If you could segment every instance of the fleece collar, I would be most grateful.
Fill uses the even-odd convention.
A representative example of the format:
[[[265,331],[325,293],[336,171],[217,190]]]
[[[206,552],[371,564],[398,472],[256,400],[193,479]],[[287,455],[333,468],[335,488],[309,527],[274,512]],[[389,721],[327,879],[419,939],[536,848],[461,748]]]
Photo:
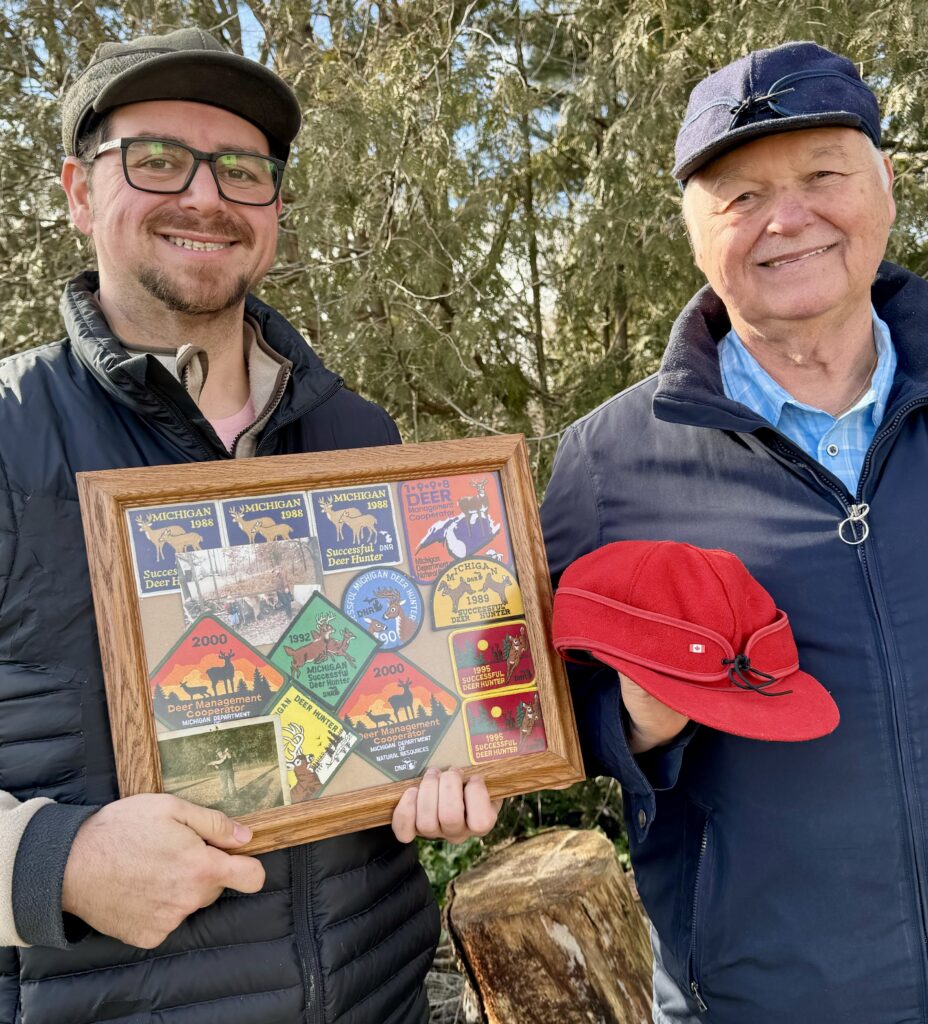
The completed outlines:
[[[95,296],[99,286],[98,274],[88,271],[77,276],[65,286],[60,308],[76,356],[113,399],[130,408],[179,440],[197,458],[204,458],[204,436],[212,450],[205,452],[215,457],[228,456],[208,422],[184,387],[153,353],[128,351],[110,329]],[[289,383],[266,424],[269,428],[297,419],[343,383],[340,377],[327,369],[298,332],[277,312],[253,296],[246,298],[246,316],[254,323],[256,332],[270,350],[291,365]],[[190,423],[196,428],[193,438],[186,437]]]
[[[675,322],[659,373],[652,406],[655,417],[661,420],[742,432],[752,432],[770,425],[761,416],[725,395],[719,365],[718,344],[732,327],[724,304],[709,286],[705,286],[690,301]],[[928,395],[928,348],[925,344],[925,325],[928,321],[928,281],[884,260],[880,267],[872,288],[872,303],[879,317],[889,326],[897,357],[897,368],[886,416],[914,397]]]

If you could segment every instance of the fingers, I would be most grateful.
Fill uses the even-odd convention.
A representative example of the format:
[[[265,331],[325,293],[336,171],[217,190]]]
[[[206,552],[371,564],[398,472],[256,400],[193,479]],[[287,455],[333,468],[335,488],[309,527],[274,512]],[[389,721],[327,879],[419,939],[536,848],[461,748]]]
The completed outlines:
[[[210,858],[211,866],[215,872],[215,880],[219,889],[228,888],[244,893],[259,892],[264,883],[265,873],[263,865],[255,857],[231,856],[221,851],[234,849],[251,840],[252,832],[250,828],[230,818],[218,810],[201,807],[178,799],[177,818],[194,831],[210,846],[215,847],[214,856]]]
[[[619,673],[620,686],[623,699],[627,701],[632,700],[638,700],[646,702],[653,702],[658,703],[657,700],[637,683],[623,673]]]
[[[685,727],[688,721],[687,717],[666,706],[621,672],[620,674],[621,697],[628,714],[629,727],[628,732],[629,749],[634,754],[639,754],[670,741]]]
[[[201,807],[177,798],[176,803],[175,817],[194,831],[207,843],[220,849],[232,849],[248,842],[252,836],[251,828],[235,821],[216,809]]]
[[[464,799],[465,803],[467,828],[472,834],[483,836],[490,832],[496,823],[497,817],[503,801],[491,801],[484,779],[478,775],[470,778],[464,787]]]
[[[255,858],[232,854],[251,835],[248,828],[236,828],[236,823],[224,815],[164,794],[142,794],[109,803],[84,822],[74,839],[64,873],[62,906],[98,931],[144,949],[156,947],[193,912],[214,902],[226,888],[248,893],[258,891],[264,883],[264,868]]]
[[[406,791],[393,814],[393,828],[398,840],[409,843],[417,834],[430,839],[444,838],[452,842],[459,842],[472,836],[484,835],[493,828],[501,804],[491,800],[483,779],[475,776],[465,783],[462,774],[454,768],[442,772],[435,768],[429,768],[419,786]]]
[[[467,837],[466,809],[463,795],[464,781],[460,773],[453,768],[442,772],[436,772],[436,786],[434,790],[430,787],[425,794],[431,798],[433,791],[438,795],[435,801],[430,799],[426,805],[424,815],[421,806],[417,821],[421,820],[435,837],[445,838],[455,842]]]
[[[265,880],[265,870],[260,861],[253,857],[243,856],[232,856],[217,850],[216,855],[224,859],[220,879],[222,886],[243,893],[255,893],[261,890]]]

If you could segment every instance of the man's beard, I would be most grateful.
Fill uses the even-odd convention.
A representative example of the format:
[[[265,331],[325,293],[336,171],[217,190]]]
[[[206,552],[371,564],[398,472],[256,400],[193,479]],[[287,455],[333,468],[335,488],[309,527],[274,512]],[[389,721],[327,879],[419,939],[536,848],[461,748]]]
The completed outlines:
[[[236,306],[242,302],[252,287],[252,281],[249,275],[243,274],[231,283],[224,293],[214,294],[208,298],[199,299],[191,294],[189,286],[182,289],[176,286],[163,271],[145,267],[140,270],[138,280],[148,293],[172,311],[190,315],[202,315],[219,313]]]
[[[196,288],[173,282],[168,272],[160,267],[145,266],[139,270],[138,279],[147,292],[173,312],[191,315],[208,315],[222,312],[241,303],[258,279],[243,273],[220,292],[220,284],[212,286],[206,271],[199,296]],[[227,212],[218,212],[207,220],[177,212],[159,211],[146,225],[150,231],[164,235],[171,233],[203,232],[235,240],[247,248],[255,245],[255,234],[247,222]]]

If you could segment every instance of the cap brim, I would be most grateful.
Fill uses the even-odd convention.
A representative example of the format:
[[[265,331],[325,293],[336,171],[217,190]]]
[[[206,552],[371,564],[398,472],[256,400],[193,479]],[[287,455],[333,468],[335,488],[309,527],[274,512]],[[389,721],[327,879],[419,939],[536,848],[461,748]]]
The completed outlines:
[[[285,159],[291,142],[299,130],[301,114],[298,102],[290,87],[275,74],[256,62],[235,54],[208,50],[167,52],[140,62],[112,79],[95,97],[93,109],[100,116],[115,108],[138,102],[165,100],[184,100],[209,104],[229,111],[251,122],[263,132],[268,139],[272,154]],[[75,142],[81,131],[86,115],[75,126]]]
[[[768,135],[799,130],[834,126],[856,128],[865,130],[862,118],[849,112],[827,111],[808,115],[772,118],[741,127],[727,133],[674,167],[672,175],[678,182],[684,182],[709,162],[740,145]]]
[[[747,738],[768,741],[807,741],[827,735],[837,727],[840,717],[837,705],[827,690],[813,677],[801,671],[797,671],[771,685],[770,690],[791,692],[781,696],[765,695],[748,690],[709,687],[684,682],[612,656],[591,651],[594,657],[620,671],[669,708],[699,723],[724,732]]]

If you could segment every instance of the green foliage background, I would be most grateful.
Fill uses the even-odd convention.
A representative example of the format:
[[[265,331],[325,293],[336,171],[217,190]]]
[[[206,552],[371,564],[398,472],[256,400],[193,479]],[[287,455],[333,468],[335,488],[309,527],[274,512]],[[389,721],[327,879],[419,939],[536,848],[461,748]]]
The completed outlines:
[[[379,3],[344,0],[133,0],[111,5],[30,0],[0,0],[0,275],[5,305],[0,327],[0,355],[59,337],[58,297],[64,281],[93,259],[72,230],[58,179],[61,156],[56,98],[100,42],[192,23],[205,27],[239,51],[273,66],[294,85],[305,121],[287,177],[279,257],[261,295],[284,312],[350,385],[389,408],[410,441],[519,430],[529,437],[537,487],[543,489],[559,434],[566,425],[609,395],[657,368],[672,319],[700,282],[680,225],[678,192],[669,177],[674,136],[689,90],[704,74],[753,48],[806,37],[850,55],[879,94],[885,117],[885,147],[896,163],[898,218],[889,255],[919,274],[928,274],[926,108],[928,101],[928,20],[917,0],[728,0],[413,0]],[[619,836],[614,788],[604,783],[510,805],[495,838],[560,820],[596,821]],[[430,853],[436,878],[479,852],[479,842],[454,854]]]
[[[64,7],[49,0],[4,0],[0,9],[0,273],[5,301],[0,353],[14,351],[59,336],[57,301],[63,281],[92,260],[86,244],[77,245],[57,179],[61,158],[56,98],[100,41],[194,23],[206,27],[236,49],[277,68],[296,88],[306,117],[288,174],[279,258],[262,294],[291,318],[350,384],[391,409],[409,440],[517,430],[529,436],[539,490],[546,478],[559,431],[579,414],[657,366],[671,321],[699,282],[680,226],[677,191],[669,177],[674,134],[690,88],[702,75],[749,49],[793,38],[811,38],[850,55],[879,93],[886,116],[886,146],[897,164],[899,215],[891,255],[919,273],[928,271],[925,137],[928,30],[915,0],[827,0],[816,5],[780,0],[468,0],[417,0],[388,3],[306,0],[131,0],[110,6],[81,3]]]

